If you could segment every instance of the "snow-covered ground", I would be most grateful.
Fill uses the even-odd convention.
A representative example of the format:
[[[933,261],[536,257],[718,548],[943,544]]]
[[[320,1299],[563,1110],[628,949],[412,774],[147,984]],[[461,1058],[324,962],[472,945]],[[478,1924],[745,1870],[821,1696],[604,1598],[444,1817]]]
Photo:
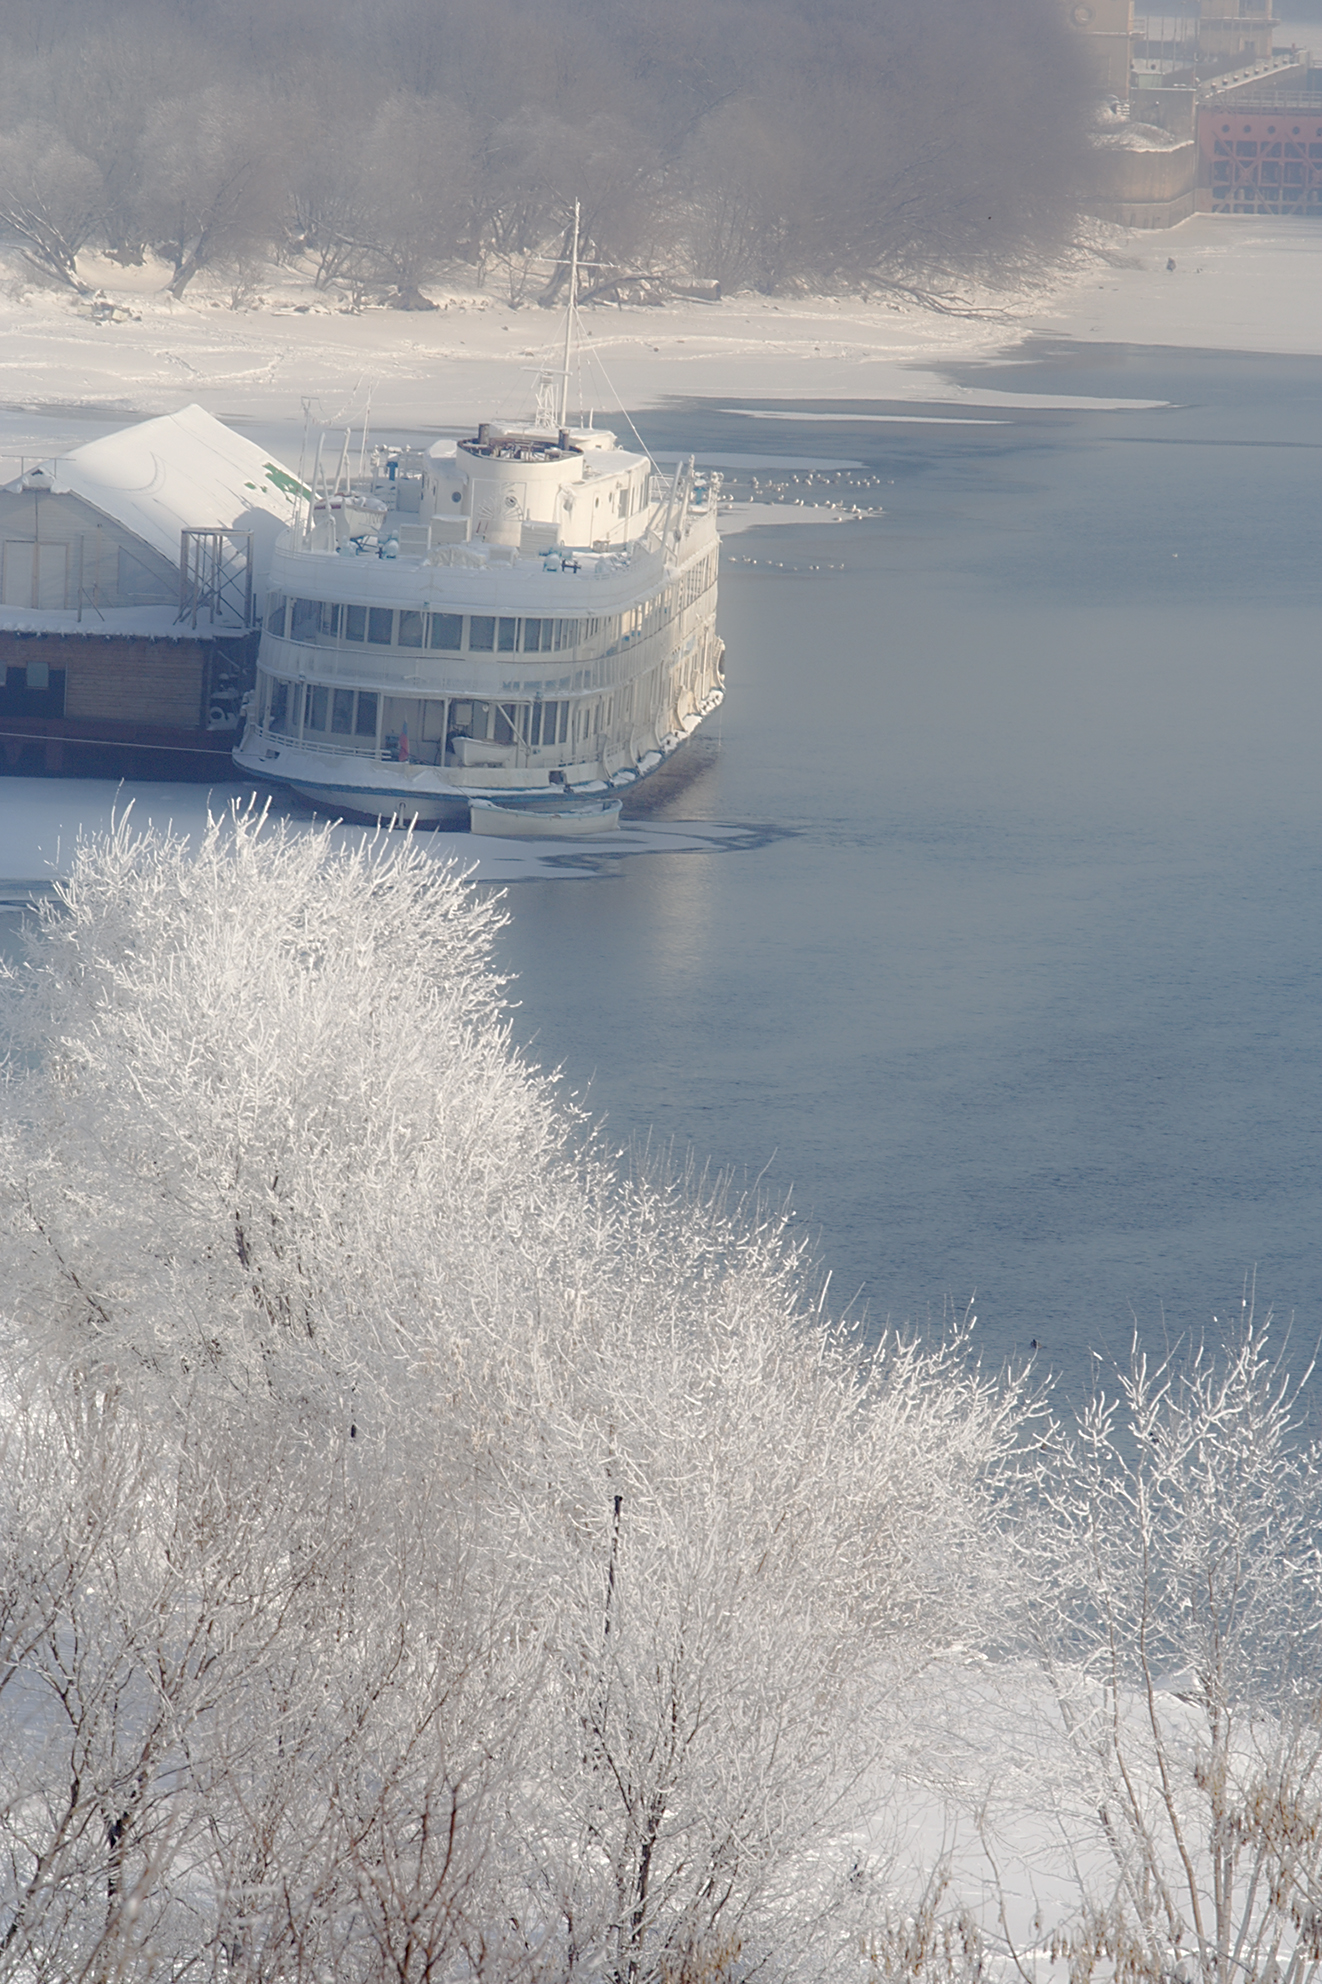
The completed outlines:
[[[739,295],[718,303],[588,309],[584,330],[592,359],[585,387],[600,416],[689,396],[782,400],[796,407],[841,398],[944,402],[966,417],[1003,417],[1005,397],[948,381],[939,368],[1002,352],[1026,336],[1294,353],[1317,351],[1322,225],[1299,220],[1241,220],[1198,215],[1172,231],[1106,233],[1102,247],[1046,286],[1010,296],[974,293],[941,312],[903,298],[797,299]],[[371,422],[448,429],[526,411],[537,371],[556,360],[555,317],[532,306],[513,310],[493,296],[437,288],[434,313],[349,312],[278,270],[254,307],[233,309],[225,285],[195,283],[181,303],[162,292],[163,269],[128,270],[90,257],[85,272],[120,308],[118,321],[95,321],[89,302],[35,285],[12,254],[0,286],[0,461],[50,452],[52,415],[71,442],[88,438],[88,419],[164,413],[195,399],[220,418],[300,424],[305,401],[313,423]]]

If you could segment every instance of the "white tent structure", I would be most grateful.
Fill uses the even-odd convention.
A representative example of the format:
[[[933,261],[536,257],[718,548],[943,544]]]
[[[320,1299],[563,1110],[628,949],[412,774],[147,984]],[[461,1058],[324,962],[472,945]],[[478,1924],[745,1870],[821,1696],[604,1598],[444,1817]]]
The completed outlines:
[[[265,452],[193,403],[176,413],[137,423],[43,462],[0,488],[0,757],[5,768],[63,769],[67,747],[78,746],[75,765],[103,764],[144,775],[228,768],[228,751],[253,670],[262,587],[274,544],[301,494],[297,477]]]
[[[260,584],[275,538],[288,521],[300,487],[296,477],[262,450],[193,403],[176,413],[136,424],[43,462],[0,489],[0,627],[13,631],[63,631],[48,616],[70,616],[77,627],[104,613],[115,613],[119,631],[161,634],[161,607],[179,605],[182,533],[224,531],[235,545],[251,540],[252,582]],[[124,614],[133,614],[134,628],[122,623]]]

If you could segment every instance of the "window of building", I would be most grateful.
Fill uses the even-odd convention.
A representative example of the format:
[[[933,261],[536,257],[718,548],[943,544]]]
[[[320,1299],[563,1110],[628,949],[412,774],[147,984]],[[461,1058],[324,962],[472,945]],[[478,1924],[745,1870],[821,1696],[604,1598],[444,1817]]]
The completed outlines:
[[[61,717],[64,713],[66,670],[51,668],[47,661],[30,661],[25,664],[11,665],[0,664],[0,711],[12,716]]]

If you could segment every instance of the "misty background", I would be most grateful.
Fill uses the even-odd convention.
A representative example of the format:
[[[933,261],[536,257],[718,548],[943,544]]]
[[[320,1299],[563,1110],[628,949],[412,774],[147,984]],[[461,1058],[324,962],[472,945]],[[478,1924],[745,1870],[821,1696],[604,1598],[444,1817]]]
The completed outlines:
[[[511,303],[556,301],[575,198],[583,208],[584,293],[645,276],[774,292],[936,284],[953,276],[1005,278],[1050,260],[1071,237],[1090,92],[1083,56],[1057,0],[622,0],[482,0],[381,0],[369,10],[345,0],[77,0],[19,7],[0,7],[0,233],[20,246],[29,269],[51,281],[80,287],[79,253],[102,248],[132,265],[152,251],[167,263],[176,297],[205,269],[241,282],[273,256],[353,303],[379,298],[425,308],[419,286],[449,273],[496,284]]]

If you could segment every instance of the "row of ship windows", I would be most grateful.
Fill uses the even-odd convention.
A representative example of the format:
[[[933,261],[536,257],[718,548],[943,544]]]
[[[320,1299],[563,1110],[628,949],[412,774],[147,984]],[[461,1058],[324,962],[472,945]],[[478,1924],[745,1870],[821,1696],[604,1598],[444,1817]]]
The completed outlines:
[[[473,653],[549,653],[573,649],[602,636],[608,645],[650,632],[691,603],[715,580],[715,556],[688,571],[675,585],[623,613],[601,618],[525,617],[451,613],[345,604],[288,597],[276,591],[269,595],[265,627],[271,634],[303,643],[330,642]]]
[[[271,681],[267,681],[262,715],[264,726],[277,734],[376,739],[379,720],[385,720],[387,750],[397,751],[401,729],[407,737],[411,725],[414,756],[422,743],[464,737],[506,746],[518,744],[541,749],[579,741],[596,734],[612,699],[598,698],[577,707],[566,700],[529,703],[500,703],[470,698],[436,699],[384,698],[373,692]],[[632,699],[625,694],[624,707],[632,708]]]
[[[598,618],[578,619],[476,615],[342,604],[294,598],[275,593],[269,597],[265,628],[274,635],[306,643],[327,641],[420,649],[424,647],[446,652],[554,652],[572,648],[595,637],[603,624]]]

